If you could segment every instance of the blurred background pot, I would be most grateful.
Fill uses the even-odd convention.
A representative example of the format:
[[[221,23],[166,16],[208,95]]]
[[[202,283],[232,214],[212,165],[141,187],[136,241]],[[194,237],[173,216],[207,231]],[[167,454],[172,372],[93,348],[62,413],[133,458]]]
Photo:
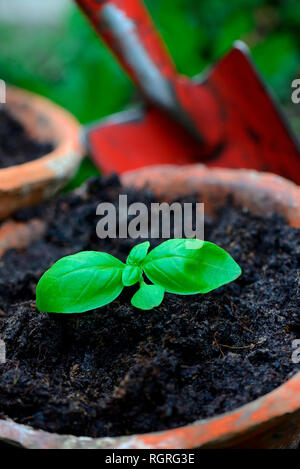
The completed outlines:
[[[29,135],[38,141],[49,141],[53,143],[54,150],[38,159],[22,164],[0,169],[0,220],[5,218],[19,208],[35,204],[41,200],[50,197],[63,187],[73,176],[82,158],[82,151],[78,139],[80,127],[76,119],[66,111],[47,99],[20,89],[8,86],[6,92],[6,104],[1,104],[9,110],[10,114],[22,123]]]
[[[15,423],[10,420],[0,421],[0,440],[28,448],[107,448],[124,449],[153,448],[179,449],[198,448],[296,448],[300,440],[300,373],[298,373],[272,392],[231,412],[209,419],[197,421],[187,426],[163,432],[114,438],[91,438],[52,434]],[[278,176],[246,170],[208,169],[201,165],[184,167],[164,166],[146,168],[123,174],[122,181],[125,186],[146,187],[152,190],[160,200],[168,201],[184,194],[201,193],[200,200],[205,203],[205,210],[212,213],[226,201],[226,197],[230,195],[234,203],[249,208],[256,213],[276,212],[284,215],[291,225],[300,228],[300,187]],[[29,227],[21,224],[7,224],[6,228],[0,231],[0,245],[2,252],[9,247],[27,243],[42,232],[43,226],[35,219]]]

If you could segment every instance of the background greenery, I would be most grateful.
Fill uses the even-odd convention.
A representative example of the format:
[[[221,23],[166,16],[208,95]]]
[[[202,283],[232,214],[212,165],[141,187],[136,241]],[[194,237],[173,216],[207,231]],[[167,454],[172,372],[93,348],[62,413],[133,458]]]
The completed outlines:
[[[158,27],[161,31],[180,72],[190,75],[197,74],[228,50],[235,39],[242,39],[249,45],[258,66],[279,98],[284,102],[290,100],[290,82],[300,73],[300,0],[145,0]],[[69,109],[84,123],[119,110],[131,99],[134,93],[133,87],[110,54],[100,42],[74,4],[60,25],[48,27],[16,26],[0,23],[0,77],[10,82],[45,95]]]

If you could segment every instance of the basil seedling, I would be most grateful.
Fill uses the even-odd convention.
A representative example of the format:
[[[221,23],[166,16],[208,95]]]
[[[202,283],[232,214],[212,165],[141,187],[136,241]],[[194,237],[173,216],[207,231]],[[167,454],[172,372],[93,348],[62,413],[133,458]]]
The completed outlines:
[[[125,263],[106,253],[90,251],[80,253],[63,258],[54,264],[41,278],[37,286],[36,294],[37,308],[41,311],[52,313],[81,313],[107,305],[117,298],[125,287],[132,286],[139,283],[139,288],[132,298],[132,305],[143,310],[149,310],[160,305],[166,292],[182,295],[189,295],[209,292],[238,278],[242,274],[239,266],[227,252],[213,243],[194,239],[171,239],[161,244],[148,253],[150,243],[146,242],[139,244],[132,249]],[[149,285],[145,282],[144,275],[153,283]]]

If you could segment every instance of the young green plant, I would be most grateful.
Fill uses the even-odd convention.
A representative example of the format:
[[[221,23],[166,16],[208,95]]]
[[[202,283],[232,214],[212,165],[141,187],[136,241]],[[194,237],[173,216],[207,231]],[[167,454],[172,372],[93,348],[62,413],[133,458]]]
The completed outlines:
[[[139,284],[139,288],[133,296],[131,302],[134,307],[144,310],[150,310],[160,305],[163,300],[165,292],[183,295],[204,294],[235,280],[242,274],[239,266],[227,252],[213,243],[194,239],[171,239],[161,244],[148,253],[150,243],[146,242],[136,245],[131,251],[125,264],[108,253],[88,251],[65,257],[56,262],[41,278],[37,286],[36,295],[36,301],[38,310],[51,313],[81,313],[107,305],[116,299],[124,288]],[[153,283],[148,285],[144,279],[144,275]]]

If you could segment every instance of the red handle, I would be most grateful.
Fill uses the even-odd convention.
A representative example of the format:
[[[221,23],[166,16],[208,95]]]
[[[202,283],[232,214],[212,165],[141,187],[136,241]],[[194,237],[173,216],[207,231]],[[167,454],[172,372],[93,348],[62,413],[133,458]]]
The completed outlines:
[[[191,81],[177,75],[175,68],[158,32],[149,15],[146,8],[141,0],[75,0],[85,13],[95,28],[119,59],[122,64],[144,95],[148,101],[163,109],[180,122],[202,143],[203,153],[211,153],[219,143],[222,127],[220,123],[220,112],[216,97],[212,95],[211,90],[201,86],[197,86]]]
[[[116,55],[121,63],[133,80],[147,96],[153,99],[150,88],[154,88],[161,81],[175,76],[176,71],[170,56],[143,3],[139,0],[75,0],[87,16],[97,31]]]

